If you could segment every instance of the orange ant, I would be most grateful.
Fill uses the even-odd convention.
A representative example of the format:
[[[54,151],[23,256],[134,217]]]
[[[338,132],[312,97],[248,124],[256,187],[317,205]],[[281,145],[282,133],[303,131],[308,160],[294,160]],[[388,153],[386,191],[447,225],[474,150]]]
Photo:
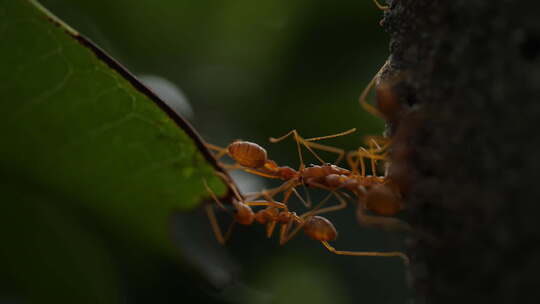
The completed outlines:
[[[313,148],[339,153],[338,161],[342,159],[345,154],[343,150],[314,143],[310,141],[334,137],[352,133],[354,129],[338,134],[308,139],[302,138],[295,129],[280,138],[271,138],[270,142],[278,142],[292,135],[296,142],[301,164],[299,169],[295,170],[287,166],[279,166],[272,160],[268,159],[266,150],[255,143],[243,141],[235,141],[225,149],[209,144],[210,149],[220,151],[216,156],[217,160],[227,153],[237,162],[238,166],[229,166],[233,168],[240,168],[247,172],[269,178],[281,179],[287,181],[280,186],[268,191],[263,191],[250,198],[254,199],[263,195],[267,197],[274,197],[277,193],[284,192],[283,204],[286,204],[293,192],[307,207],[311,207],[309,199],[306,203],[296,190],[296,186],[303,185],[327,190],[334,193],[338,190],[344,188],[361,198],[365,199],[365,206],[370,210],[381,215],[394,215],[402,209],[402,205],[396,191],[387,191],[392,188],[383,185],[387,178],[376,175],[376,160],[384,160],[386,155],[375,155],[374,150],[383,151],[387,146],[380,147],[373,137],[368,138],[369,149],[361,148],[347,155],[347,159],[354,171],[326,163],[314,152]],[[312,165],[305,167],[301,151],[300,145],[304,146],[321,161],[322,165]],[[372,176],[367,176],[363,157],[371,158]],[[346,203],[342,200],[340,205],[324,208],[325,212],[338,210],[346,207]],[[358,163],[360,163],[361,173],[357,174]],[[372,190],[373,185],[377,187]]]
[[[354,129],[348,131],[328,136],[304,139],[294,130],[279,138],[271,138],[270,142],[278,142],[292,135],[295,139],[301,164],[299,169],[295,170],[287,166],[279,166],[273,161],[268,159],[266,150],[257,144],[244,141],[235,141],[225,149],[210,144],[209,147],[219,152],[216,158],[220,158],[226,154],[231,156],[239,166],[230,166],[234,168],[240,168],[247,172],[270,178],[275,178],[287,181],[277,188],[268,191],[264,191],[251,198],[256,198],[262,195],[274,196],[278,193],[284,192],[284,204],[288,201],[292,192],[308,207],[312,205],[304,200],[295,189],[299,184],[327,190],[333,192],[343,188],[347,189],[358,197],[365,198],[368,206],[372,211],[386,215],[394,214],[401,210],[401,204],[396,195],[388,191],[380,191],[387,188],[383,185],[386,181],[385,177],[376,176],[376,161],[385,159],[386,155],[375,155],[375,151],[384,151],[386,145],[380,147],[374,137],[368,137],[369,149],[361,148],[347,155],[347,160],[354,171],[326,163],[314,152],[313,148],[339,153],[337,161],[341,160],[345,154],[343,150],[313,143],[312,141],[339,136],[351,133]],[[315,157],[321,161],[322,165],[313,165],[305,167],[301,151],[300,145],[305,146]],[[372,176],[366,176],[366,168],[363,157],[371,158]],[[347,204],[342,204],[330,208],[334,210],[345,208]],[[385,194],[389,198],[385,203],[371,203],[381,201]],[[379,184],[378,190],[372,193],[371,187]],[[361,173],[357,174],[358,163],[360,163]]]
[[[391,80],[381,80],[381,75],[388,66],[390,61],[388,59],[371,80],[363,91],[359,98],[359,102],[364,109],[375,116],[385,119],[388,122],[392,124],[398,121],[401,117],[403,113],[403,107],[400,101],[400,99],[394,88],[396,83],[400,82],[406,75],[404,72],[397,76],[391,77]],[[376,99],[376,108],[367,101],[367,97],[373,87],[375,87]]]
[[[231,169],[242,169],[248,172],[266,177],[273,178],[288,179],[295,173],[293,169],[286,166],[280,167],[272,160],[267,158],[267,151],[262,147],[255,143],[241,140],[237,140],[223,148],[207,143],[207,147],[218,152],[215,156],[217,160],[221,159],[224,155],[228,155],[235,160],[238,166],[227,166]],[[300,150],[300,143],[306,147],[321,163],[325,163],[315,152],[312,148],[314,148],[338,154],[338,157],[334,163],[339,163],[345,155],[344,150],[316,143],[314,141],[346,135],[355,132],[355,128],[343,132],[331,135],[306,139],[300,137],[297,131],[293,130],[280,138],[269,138],[272,143],[278,142],[286,138],[292,134],[297,142],[297,147],[299,151],[301,164],[300,167],[304,166]],[[252,171],[256,169],[260,171]]]
[[[340,197],[341,189],[345,188],[354,194],[358,199],[360,209],[367,209],[379,215],[388,216],[394,215],[403,209],[401,197],[398,187],[385,176],[376,176],[376,160],[386,160],[386,154],[375,154],[384,151],[388,148],[390,141],[385,142],[382,147],[377,144],[382,140],[369,137],[368,141],[369,149],[361,148],[347,155],[347,160],[351,167],[352,171],[332,165],[326,164],[299,169],[299,177],[291,180],[271,191],[276,193],[290,189],[294,189],[299,183],[329,191],[339,199],[340,205],[324,208],[325,212],[335,211],[345,208],[348,204]],[[393,219],[377,216],[365,216],[359,217],[363,226],[382,227],[392,230],[408,230],[408,224],[397,219]],[[278,139],[270,139],[274,142],[281,140],[290,134],[294,135],[298,146],[306,143],[294,130],[285,136]],[[372,176],[367,176],[364,161],[364,157],[371,159]],[[358,163],[360,163],[361,173],[357,172]],[[298,156],[302,159],[300,148]]]
[[[209,148],[218,152],[215,157],[218,160],[225,155],[228,155],[236,161],[237,165],[225,165],[226,168],[233,169],[241,169],[247,172],[268,178],[286,180],[284,184],[277,188],[269,191],[273,196],[280,192],[285,192],[284,197],[284,202],[287,202],[292,193],[301,198],[295,189],[299,185],[303,183],[309,185],[312,179],[331,174],[349,174],[349,170],[325,163],[315,152],[313,148],[339,154],[336,163],[338,163],[346,155],[344,150],[316,143],[312,141],[341,136],[352,133],[356,129],[352,129],[347,131],[327,136],[305,139],[299,136],[298,132],[294,130],[279,138],[270,138],[270,141],[274,143],[293,135],[296,141],[300,160],[300,166],[298,170],[293,169],[287,166],[278,166],[276,162],[268,158],[266,150],[257,144],[250,142],[238,140],[223,148],[214,145],[208,144]],[[306,168],[304,164],[300,148],[300,144],[306,147],[323,164],[322,166],[312,165]],[[310,203],[304,203],[309,207]]]
[[[230,183],[237,199],[233,199],[233,204],[236,210],[233,223],[237,222],[242,225],[248,226],[256,222],[262,224],[267,224],[267,236],[271,237],[275,223],[281,223],[280,234],[280,245],[283,245],[295,236],[300,229],[310,238],[321,242],[326,249],[335,254],[341,255],[360,256],[371,256],[398,257],[402,258],[405,264],[409,265],[409,258],[404,253],[396,251],[392,252],[379,252],[345,251],[337,250],[327,242],[336,240],[338,234],[336,229],[330,220],[317,214],[326,212],[328,208],[319,209],[315,208],[300,216],[293,212],[289,211],[286,205],[272,200],[268,201],[246,201],[243,199],[234,185]],[[232,223],[225,236],[223,235],[213,211],[211,205],[206,205],[206,210],[211,223],[212,228],[218,241],[223,244],[227,241],[231,234],[232,228]],[[205,187],[217,205],[224,209],[223,205],[205,182],[204,183]],[[251,208],[253,206],[266,206],[268,207],[255,213]],[[296,223],[296,228],[289,234],[289,228]],[[318,205],[321,206],[327,200],[328,196]],[[226,178],[222,174],[221,178]],[[337,196],[340,200],[344,200]]]
[[[322,172],[318,175],[312,173],[310,179],[304,181],[307,185],[327,190],[337,195],[343,188],[348,190],[354,194],[358,199],[358,206],[359,210],[365,209],[379,215],[388,216],[393,216],[403,209],[403,206],[399,187],[387,177],[387,172],[382,176],[377,176],[376,160],[386,160],[386,150],[391,142],[383,138],[367,137],[369,148],[367,149],[362,147],[355,151],[349,152],[347,156],[347,160],[353,171],[338,173],[317,169]],[[384,226],[388,229],[393,230],[399,227],[402,230],[407,230],[409,225],[397,219],[391,219],[378,216],[366,216],[358,217],[362,224],[366,226],[372,226],[380,228]],[[366,175],[366,169],[363,160],[363,156],[371,159],[372,176]],[[334,210],[338,210],[346,207],[346,203],[342,200],[342,204],[331,208]],[[377,143],[382,141],[386,141],[382,147]],[[358,163],[360,163],[360,172],[357,172],[358,168]]]

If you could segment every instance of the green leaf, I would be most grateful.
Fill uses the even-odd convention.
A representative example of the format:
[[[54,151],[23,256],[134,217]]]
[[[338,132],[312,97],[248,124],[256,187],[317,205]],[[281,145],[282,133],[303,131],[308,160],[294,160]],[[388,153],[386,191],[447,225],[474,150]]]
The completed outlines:
[[[116,302],[119,298],[113,257],[100,235],[110,235],[134,248],[179,260],[180,254],[171,242],[170,218],[173,211],[192,209],[208,196],[202,182],[207,181],[219,196],[228,189],[214,173],[217,167],[194,131],[159,99],[104,53],[33,1],[0,0],[0,110],[0,133],[2,144],[0,151],[0,186],[3,208],[0,214],[2,247],[0,251],[0,272],[18,296],[25,295],[41,302],[81,298],[90,303]],[[63,298],[54,292],[64,289]]]

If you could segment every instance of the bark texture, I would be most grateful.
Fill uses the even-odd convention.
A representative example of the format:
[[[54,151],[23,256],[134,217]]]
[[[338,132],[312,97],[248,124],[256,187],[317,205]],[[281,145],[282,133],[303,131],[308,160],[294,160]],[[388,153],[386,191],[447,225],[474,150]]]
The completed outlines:
[[[540,117],[540,9],[539,3],[495,0],[393,0],[382,24],[391,36],[391,55],[389,64],[380,79],[401,79],[394,89],[399,95],[402,108],[399,118],[390,123],[394,139],[392,175],[403,187],[412,226],[418,231],[409,244],[409,253],[412,257],[411,273],[418,303],[527,303],[540,301],[539,275],[540,271],[540,138],[538,124]]]

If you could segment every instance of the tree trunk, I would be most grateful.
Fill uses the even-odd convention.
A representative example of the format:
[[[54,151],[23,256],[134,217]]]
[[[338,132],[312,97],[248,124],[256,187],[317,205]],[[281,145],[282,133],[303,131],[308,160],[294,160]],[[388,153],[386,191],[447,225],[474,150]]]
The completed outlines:
[[[416,232],[408,247],[412,259],[411,272],[419,303],[519,303],[540,301],[540,289],[537,282],[540,268],[540,186],[535,183],[540,180],[540,135],[536,134],[537,123],[540,119],[540,22],[538,2],[529,2],[527,8],[515,1],[491,0],[394,0],[381,25],[391,34],[391,56],[388,65],[381,75],[381,81],[390,83],[399,97],[401,112],[390,124],[394,139],[393,143],[391,176],[402,186],[412,226]]]

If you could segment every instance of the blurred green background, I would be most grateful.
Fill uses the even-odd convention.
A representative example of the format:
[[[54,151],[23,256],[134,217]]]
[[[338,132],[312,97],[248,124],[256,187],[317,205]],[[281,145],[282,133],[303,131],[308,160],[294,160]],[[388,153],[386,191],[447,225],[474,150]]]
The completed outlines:
[[[359,129],[355,134],[330,140],[325,143],[351,150],[360,145],[362,135],[382,133],[383,122],[363,111],[357,101],[359,94],[388,56],[387,36],[378,24],[383,15],[370,0],[338,1],[286,1],[280,0],[236,1],[168,0],[155,1],[101,0],[41,0],[42,4],[105,50],[134,73],[149,83],[163,98],[188,101],[191,109],[179,106],[200,134],[209,142],[223,146],[238,138],[254,141],[268,148],[270,157],[279,163],[297,167],[298,158],[293,141],[270,145],[267,137],[281,135],[295,128],[305,137],[323,136],[353,128]],[[202,269],[209,283],[190,293],[176,287],[184,284],[173,270],[152,268],[151,277],[139,284],[139,303],[149,299],[164,302],[180,299],[196,303],[213,298],[218,302],[247,303],[403,303],[410,302],[404,267],[399,259],[369,258],[336,256],[326,251],[319,243],[300,236],[281,248],[275,240],[267,240],[261,227],[237,228],[229,245],[222,247],[216,244],[203,211],[199,210],[177,216],[177,240],[196,269]],[[341,212],[328,215],[341,233],[334,247],[344,250],[396,250],[402,247],[402,238],[398,235],[361,228],[354,219],[354,208],[349,208]],[[273,185],[251,176],[237,175],[242,187],[250,191]],[[305,211],[300,205],[295,205],[299,214]],[[153,294],[165,290],[167,294]]]

